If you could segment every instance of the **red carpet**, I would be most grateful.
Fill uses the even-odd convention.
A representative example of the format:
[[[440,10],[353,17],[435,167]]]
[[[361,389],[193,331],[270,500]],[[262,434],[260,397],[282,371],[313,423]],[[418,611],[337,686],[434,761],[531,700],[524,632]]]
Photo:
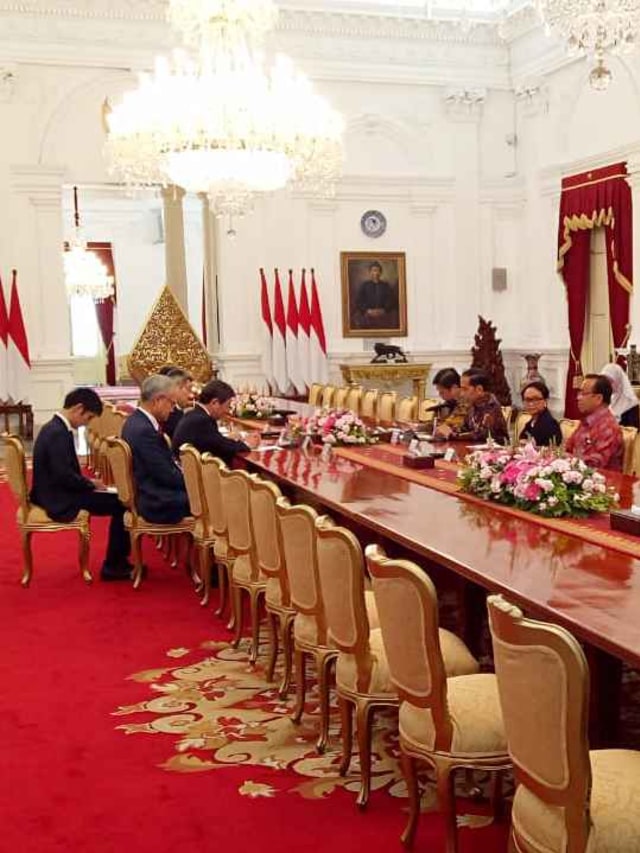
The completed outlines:
[[[5,485],[0,485],[0,623],[2,627],[2,659],[0,815],[0,852],[41,853],[56,851],[163,853],[182,849],[197,853],[208,851],[347,851],[355,848],[378,853],[401,849],[399,837],[405,818],[392,742],[383,731],[378,740],[386,746],[376,767],[377,785],[365,814],[356,811],[353,792],[345,789],[332,771],[335,753],[319,759],[312,750],[313,716],[299,730],[292,726],[258,671],[249,672],[244,658],[223,645],[229,635],[209,609],[200,608],[183,571],[172,570],[148,542],[145,557],[151,571],[139,592],[122,583],[84,585],[76,564],[76,538],[62,534],[34,536],[34,573],[31,589],[22,590],[19,540],[13,520],[14,504]],[[501,853],[507,849],[505,824],[460,830],[460,853]],[[439,815],[432,810],[422,816],[415,850],[443,850]],[[95,519],[90,563],[97,578],[104,547],[105,523]],[[458,801],[459,812],[478,811],[466,801]],[[432,808],[432,796],[426,795],[427,808]]]

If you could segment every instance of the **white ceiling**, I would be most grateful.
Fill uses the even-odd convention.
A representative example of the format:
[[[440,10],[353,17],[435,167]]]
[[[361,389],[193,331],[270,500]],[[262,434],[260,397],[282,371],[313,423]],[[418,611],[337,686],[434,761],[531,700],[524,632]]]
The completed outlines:
[[[404,15],[414,17],[441,19],[450,19],[467,18],[471,20],[481,20],[494,21],[504,15],[512,13],[525,6],[533,5],[531,0],[399,0],[395,2],[391,0],[281,0],[279,6],[294,9],[303,8],[328,11],[350,11],[371,14]]]

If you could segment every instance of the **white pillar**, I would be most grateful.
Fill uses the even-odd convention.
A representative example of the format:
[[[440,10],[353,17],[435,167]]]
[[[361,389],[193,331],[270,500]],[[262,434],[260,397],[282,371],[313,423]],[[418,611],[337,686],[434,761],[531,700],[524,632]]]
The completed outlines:
[[[629,173],[628,182],[632,190],[632,229],[633,251],[633,279],[632,283],[634,286],[630,301],[630,316],[631,332],[628,343],[640,344],[640,150],[627,159],[627,168]]]
[[[218,352],[220,345],[220,338],[218,302],[218,242],[217,219],[211,212],[207,195],[201,195],[204,250],[204,292],[203,297],[207,300],[203,309],[207,327],[207,349],[212,353]]]
[[[162,194],[164,210],[165,244],[165,262],[166,282],[188,318],[188,302],[184,228],[183,199],[186,191],[178,187],[170,186],[162,189]]]

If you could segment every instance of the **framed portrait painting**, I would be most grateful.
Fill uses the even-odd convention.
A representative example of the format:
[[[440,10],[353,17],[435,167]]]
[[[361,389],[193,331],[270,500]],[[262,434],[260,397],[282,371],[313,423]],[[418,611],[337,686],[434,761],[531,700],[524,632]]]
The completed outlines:
[[[405,252],[341,252],[341,269],[343,328],[343,337],[399,337],[407,335]]]

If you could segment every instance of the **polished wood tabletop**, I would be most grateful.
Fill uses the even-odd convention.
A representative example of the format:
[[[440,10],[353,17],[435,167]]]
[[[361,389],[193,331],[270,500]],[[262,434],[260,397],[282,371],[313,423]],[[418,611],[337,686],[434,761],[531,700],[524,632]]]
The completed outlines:
[[[563,624],[583,641],[640,667],[640,560],[582,540],[579,536],[566,535],[508,515],[490,505],[478,506],[465,500],[337,456],[324,461],[316,450],[283,449],[251,452],[246,458],[251,468],[281,482],[308,500],[348,519],[370,531],[372,540],[382,537],[402,545],[417,556],[445,567],[489,591],[501,592],[525,608],[529,614]],[[629,502],[631,478],[618,477],[617,483],[623,494],[622,505]]]

